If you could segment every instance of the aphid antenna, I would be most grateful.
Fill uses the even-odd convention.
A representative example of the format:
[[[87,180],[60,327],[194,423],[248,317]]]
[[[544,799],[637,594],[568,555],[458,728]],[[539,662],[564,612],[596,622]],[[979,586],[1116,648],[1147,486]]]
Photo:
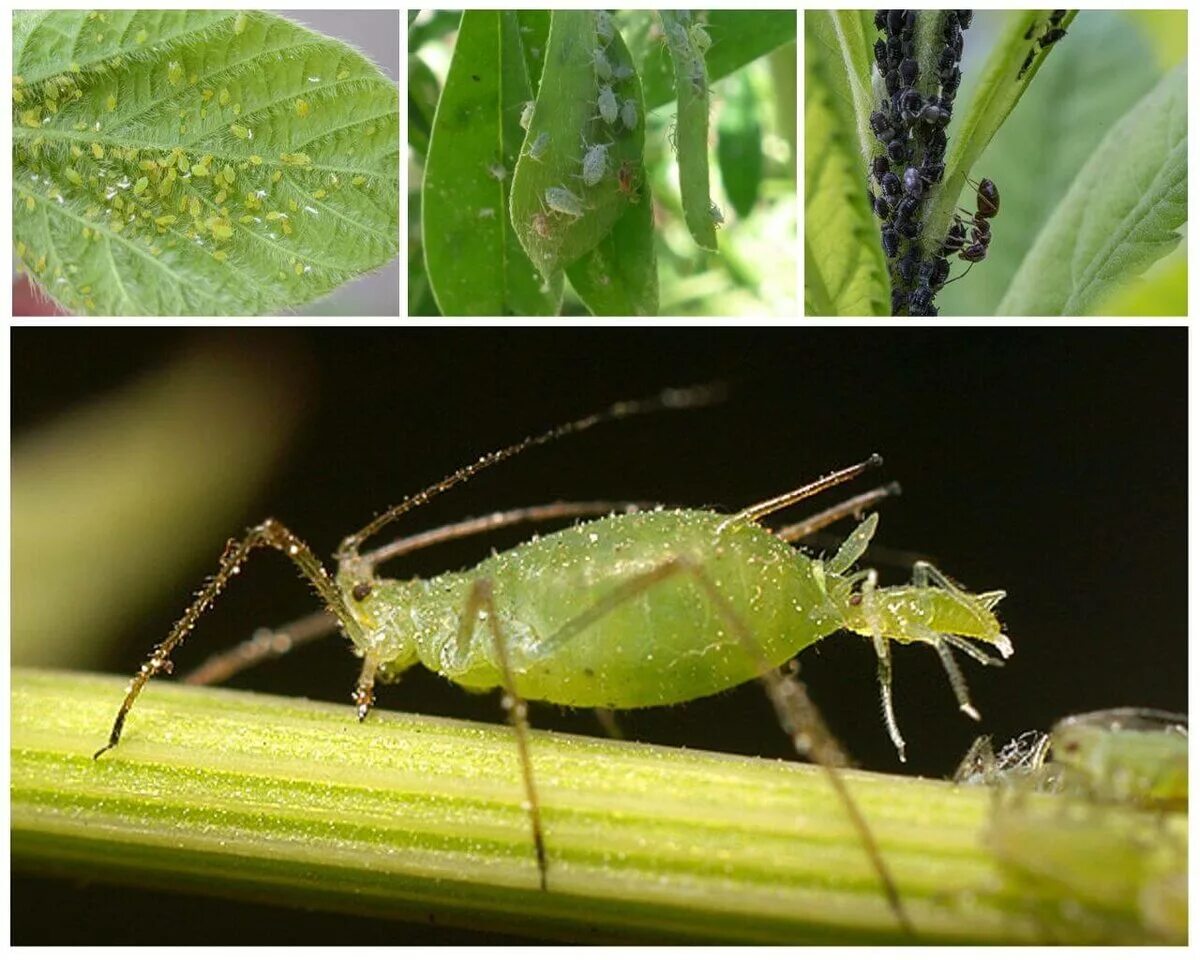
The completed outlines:
[[[718,404],[725,399],[727,391],[722,381],[689,387],[668,389],[653,396],[637,400],[618,402],[601,411],[561,425],[484,455],[403,500],[374,518],[360,530],[343,539],[335,555],[339,563],[360,561],[359,549],[365,541],[404,515],[481,472],[529,450],[587,430],[602,423],[670,410],[693,409]]]

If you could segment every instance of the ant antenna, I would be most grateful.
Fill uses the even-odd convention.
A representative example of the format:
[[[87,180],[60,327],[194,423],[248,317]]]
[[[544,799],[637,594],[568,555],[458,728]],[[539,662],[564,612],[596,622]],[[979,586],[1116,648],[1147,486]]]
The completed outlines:
[[[970,271],[977,261],[973,261],[963,273],[956,277],[950,280],[946,281],[943,286],[947,285],[961,279],[967,275]]]
[[[585,430],[604,422],[668,410],[690,409],[717,404],[725,399],[727,391],[724,382],[715,382],[691,387],[667,389],[654,396],[638,400],[617,402],[604,410],[559,426],[484,455],[380,514],[357,532],[344,538],[334,556],[341,563],[356,559],[362,543],[405,514],[490,467],[497,465],[527,450]]]

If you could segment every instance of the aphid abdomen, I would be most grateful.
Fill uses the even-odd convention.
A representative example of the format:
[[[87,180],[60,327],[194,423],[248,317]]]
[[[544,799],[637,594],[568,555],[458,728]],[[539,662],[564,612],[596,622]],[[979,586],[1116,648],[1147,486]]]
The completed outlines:
[[[459,577],[490,577],[519,693],[525,698],[574,706],[628,708],[676,703],[719,692],[758,676],[761,665],[696,577],[680,570],[623,596],[642,577],[682,557],[696,563],[740,618],[769,663],[776,666],[838,627],[839,620],[812,573],[812,561],[752,523],[730,523],[730,517],[705,511],[678,510],[611,517],[570,528],[499,554]],[[490,640],[483,623],[475,627],[472,645],[490,658]],[[593,612],[599,614],[577,630],[574,626]],[[425,663],[442,673],[446,664]]]

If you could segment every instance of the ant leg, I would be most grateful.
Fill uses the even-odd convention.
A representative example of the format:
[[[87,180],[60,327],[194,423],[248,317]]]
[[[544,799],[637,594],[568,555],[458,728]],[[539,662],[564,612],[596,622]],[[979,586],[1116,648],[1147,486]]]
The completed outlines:
[[[547,862],[539,803],[528,741],[527,705],[517,692],[506,645],[502,635],[495,608],[492,581],[485,578],[473,582],[466,609],[460,621],[457,642],[460,649],[468,643],[472,632],[481,614],[486,619],[503,681],[505,692],[503,703],[515,734],[528,806],[539,875],[539,886],[544,893],[547,889]]]
[[[884,894],[900,926],[910,934],[913,930],[893,879],[882,857],[870,828],[837,770],[848,763],[846,754],[825,723],[802,683],[772,665],[740,616],[699,564],[687,557],[674,557],[645,572],[633,576],[595,604],[591,609],[575,617],[544,641],[544,647],[565,643],[617,607],[643,593],[656,584],[682,573],[691,576],[699,585],[749,656],[759,664],[759,678],[766,691],[781,724],[797,751],[817,761],[831,783],[865,849],[884,890]]]
[[[94,754],[94,760],[118,744],[127,717],[141,691],[152,677],[161,672],[170,672],[173,668],[171,654],[188,636],[205,610],[209,607],[231,579],[241,571],[241,567],[251,552],[260,547],[268,547],[284,553],[295,565],[304,579],[308,581],[357,647],[367,649],[366,638],[347,607],[338,587],[308,546],[275,519],[269,519],[249,529],[242,539],[228,542],[220,560],[217,573],[208,581],[165,639],[155,647],[127,688],[126,695],[114,721],[108,743]]]
[[[235,675],[264,661],[279,658],[303,645],[337,632],[338,620],[324,609],[277,628],[261,628],[255,631],[251,638],[228,650],[211,656],[198,667],[181,677],[180,682],[190,685],[214,685],[222,683]]]
[[[877,659],[877,673],[886,727],[901,761],[906,763],[905,741],[901,735],[895,718],[892,694],[892,663],[890,653],[890,644],[882,635],[878,617],[876,593],[877,583],[877,572],[871,569],[862,573],[863,586],[860,594],[866,621],[871,629],[871,636]]]

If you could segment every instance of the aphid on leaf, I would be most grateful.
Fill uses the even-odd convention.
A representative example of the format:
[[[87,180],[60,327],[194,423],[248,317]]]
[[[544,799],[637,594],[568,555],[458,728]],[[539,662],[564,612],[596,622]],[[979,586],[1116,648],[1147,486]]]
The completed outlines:
[[[625,160],[621,164],[617,172],[618,191],[629,198],[632,202],[637,203],[640,199],[635,182],[635,167],[631,161]]]
[[[524,103],[519,120],[520,126],[527,131],[533,118],[536,102],[531,100]]]
[[[539,161],[544,154],[550,143],[550,136],[549,132],[542,131],[531,143],[527,151],[527,155],[535,161]]]
[[[616,123],[619,113],[619,108],[617,100],[611,86],[605,85],[600,88],[597,103],[600,117],[610,126]]]
[[[576,218],[584,216],[586,209],[582,199],[565,187],[556,186],[545,189],[545,202],[551,210]]]
[[[621,121],[628,130],[633,130],[637,127],[639,118],[636,101],[631,98],[625,100],[622,104],[620,112]]]

